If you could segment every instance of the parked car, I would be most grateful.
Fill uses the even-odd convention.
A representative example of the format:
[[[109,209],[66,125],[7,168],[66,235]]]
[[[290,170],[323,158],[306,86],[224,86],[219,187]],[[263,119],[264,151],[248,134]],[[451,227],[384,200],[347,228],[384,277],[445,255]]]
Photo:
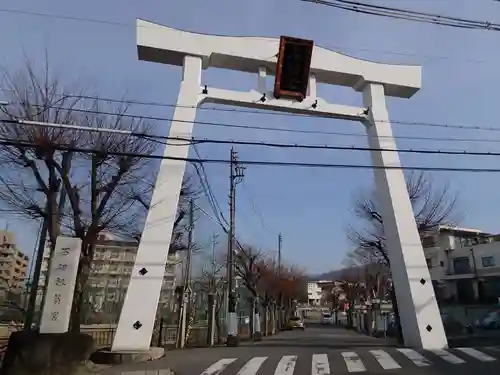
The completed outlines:
[[[483,318],[476,321],[476,327],[482,329],[486,329],[490,330],[495,329],[500,329],[500,310],[496,310],[490,312],[485,316]]]
[[[322,315],[320,321],[321,324],[333,324],[333,315],[332,317],[331,313],[322,313]]]
[[[285,327],[287,330],[300,329],[304,330],[305,329],[305,325],[303,319],[299,316],[292,316],[294,317],[290,317]]]

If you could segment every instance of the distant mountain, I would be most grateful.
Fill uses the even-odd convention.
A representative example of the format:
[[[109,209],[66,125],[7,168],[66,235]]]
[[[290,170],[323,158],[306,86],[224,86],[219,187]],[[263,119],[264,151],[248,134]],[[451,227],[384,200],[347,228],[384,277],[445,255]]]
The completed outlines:
[[[311,275],[309,276],[309,280],[313,281],[326,280],[337,280],[341,279],[341,276],[344,271],[344,269],[339,269],[341,270],[336,270],[328,271],[328,272],[316,275]]]
[[[312,281],[327,280],[341,280],[347,278],[355,278],[364,279],[365,275],[366,275],[367,267],[371,267],[373,266],[365,265],[360,266],[348,267],[338,270],[334,270],[324,273],[316,275],[310,275],[308,279]],[[382,272],[382,274],[389,274],[389,270],[384,270],[378,269],[377,272]],[[372,268],[371,273],[375,272]]]

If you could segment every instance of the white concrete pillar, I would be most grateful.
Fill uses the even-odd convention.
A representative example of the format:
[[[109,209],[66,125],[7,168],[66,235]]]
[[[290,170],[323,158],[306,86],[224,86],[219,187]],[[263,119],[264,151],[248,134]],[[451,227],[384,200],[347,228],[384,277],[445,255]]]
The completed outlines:
[[[375,168],[374,173],[378,199],[383,220],[388,252],[391,264],[391,271],[398,303],[405,346],[429,349],[443,348],[447,347],[447,341],[434,291],[417,229],[411,204],[405,182],[404,172],[400,169],[379,169]],[[364,106],[369,108],[369,120],[366,124],[370,147],[377,149],[396,149],[396,147],[386,106],[384,88],[382,84],[367,83],[363,91]],[[372,151],[371,155],[374,167],[392,167],[397,168],[401,166],[398,153],[389,151]]]
[[[173,226],[178,206],[180,192],[185,171],[186,162],[182,160],[173,160],[163,159],[160,165],[152,198],[138,250],[130,281],[118,324],[112,347],[112,351],[139,351],[149,349],[159,299],[172,235]],[[202,62],[200,57],[185,56],[184,60],[183,77],[169,132],[169,137],[191,138],[200,92]],[[164,157],[188,158],[189,146],[185,141],[179,141],[171,140],[164,150]]]
[[[258,89],[259,93],[265,94],[267,91],[266,83],[267,71],[265,67],[261,67],[259,68],[258,77]]]

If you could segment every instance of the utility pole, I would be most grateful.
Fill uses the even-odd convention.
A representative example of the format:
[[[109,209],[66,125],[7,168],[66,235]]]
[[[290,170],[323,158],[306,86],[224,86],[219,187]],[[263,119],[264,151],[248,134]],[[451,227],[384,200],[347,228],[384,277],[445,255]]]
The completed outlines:
[[[278,275],[280,275],[281,271],[281,258],[282,240],[282,236],[280,232],[278,235]]]
[[[215,232],[212,236],[212,257],[211,262],[212,267],[211,274],[213,278],[214,282],[213,288],[211,288],[215,290],[216,270],[216,249],[218,236]]]
[[[194,220],[194,204],[193,200],[190,200],[189,209],[189,221],[188,240],[188,244],[186,264],[184,276],[184,285],[183,289],[182,302],[180,310],[180,314],[178,334],[178,347],[183,349],[185,345],[187,326],[186,328],[187,314],[187,308],[191,293],[191,263],[193,242]]]
[[[278,325],[280,329],[282,328],[284,323],[283,308],[283,296],[281,290],[279,293],[279,302],[278,321]],[[278,280],[281,276],[281,260],[282,240],[282,236],[280,232],[278,235],[278,268],[277,270]]]
[[[38,246],[36,254],[36,258],[34,272],[30,287],[28,303],[27,302],[24,324],[24,330],[31,330],[34,320],[34,316],[36,308],[36,302],[38,291],[44,252],[46,241],[49,219],[48,217],[43,217],[38,239]],[[46,282],[43,290],[44,296],[46,293]],[[43,302],[42,302],[41,307],[43,307]],[[46,298],[42,298],[43,301]],[[48,276],[45,277],[48,279]]]
[[[229,202],[230,220],[228,234],[227,276],[228,288],[228,303],[227,326],[227,346],[238,346],[239,342],[238,333],[238,325],[236,309],[237,298],[234,283],[234,255],[235,233],[235,213],[236,191],[236,185],[241,182],[244,176],[244,167],[238,163],[237,154],[232,147],[230,153],[230,183]]]
[[[216,258],[217,234],[214,233],[212,236],[212,253],[211,270],[209,282],[208,296],[207,313],[208,329],[207,342],[208,346],[212,347],[215,343],[216,317],[216,305],[217,283],[217,279]]]

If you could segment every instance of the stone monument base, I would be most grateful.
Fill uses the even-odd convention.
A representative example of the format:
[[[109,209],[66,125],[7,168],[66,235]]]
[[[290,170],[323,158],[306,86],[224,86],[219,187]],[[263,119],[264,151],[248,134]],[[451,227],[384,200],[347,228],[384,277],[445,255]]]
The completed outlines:
[[[94,345],[92,337],[88,335],[79,333],[41,334],[36,331],[19,331],[11,334],[1,368],[1,373],[11,375],[49,375],[53,374],[62,375],[87,374],[93,372],[87,367],[87,362],[94,349]]]
[[[108,348],[102,349],[97,351],[90,356],[90,360],[94,363],[98,364],[115,365],[136,363],[150,361],[162,358],[165,353],[164,348],[156,347],[152,347],[146,351],[112,351]]]

